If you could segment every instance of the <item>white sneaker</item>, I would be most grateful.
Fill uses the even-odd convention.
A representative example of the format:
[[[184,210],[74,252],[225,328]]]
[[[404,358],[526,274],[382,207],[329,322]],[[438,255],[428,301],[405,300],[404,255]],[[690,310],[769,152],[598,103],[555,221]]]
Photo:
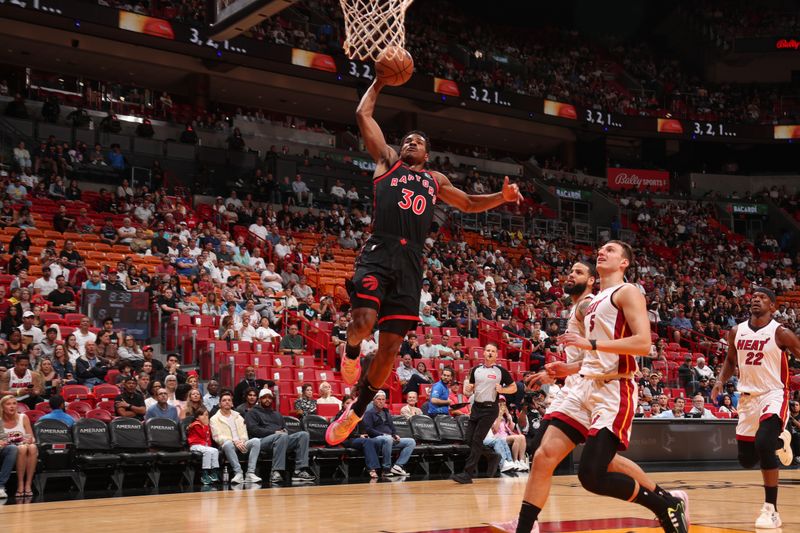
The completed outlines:
[[[755,529],[776,529],[782,527],[782,522],[778,513],[775,509],[774,505],[769,503],[764,503],[761,509],[760,515],[758,517],[755,522]]]
[[[4,499],[8,498],[7,494],[4,488],[2,487],[0,487],[0,499]]]
[[[263,480],[262,479],[254,473],[247,473],[244,478],[244,482],[247,483],[259,483]]]
[[[493,533],[515,533],[517,529],[518,519],[516,519],[506,522],[498,522],[489,524],[489,530]],[[534,523],[531,533],[539,533],[539,527],[538,521]]]
[[[515,468],[515,464],[511,461],[503,461],[500,471],[504,473],[507,472],[514,471],[516,467]]]
[[[524,460],[517,461],[520,471],[525,472],[529,471],[529,467],[526,461]]]
[[[396,464],[391,468],[390,472],[395,475],[400,476],[409,476],[410,474],[402,468],[402,466]]]
[[[791,435],[788,430],[784,430],[779,437],[782,443],[782,448],[776,450],[776,454],[781,463],[785,466],[791,465],[793,461],[793,456],[791,448]]]
[[[230,483],[233,484],[241,484],[245,481],[243,473],[239,472],[241,473],[238,473],[231,479]]]

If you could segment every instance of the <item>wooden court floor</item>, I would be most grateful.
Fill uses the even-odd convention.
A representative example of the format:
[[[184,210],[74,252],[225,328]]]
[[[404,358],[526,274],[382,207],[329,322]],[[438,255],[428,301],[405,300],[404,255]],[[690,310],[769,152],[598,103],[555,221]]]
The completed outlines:
[[[360,484],[292,487],[272,489],[248,488],[233,490],[7,505],[0,507],[0,530],[18,533],[45,531],[95,533],[247,532],[266,531],[271,533],[312,532],[484,532],[488,523],[516,518],[526,477],[478,479],[473,485],[459,485],[451,481],[387,481]],[[758,471],[656,473],[652,476],[666,488],[681,488],[689,493],[693,533],[713,533],[754,531],[753,524],[764,497]],[[631,504],[589,494],[581,488],[575,476],[555,477],[551,497],[541,517],[542,532],[648,533],[661,531],[647,510]],[[781,532],[791,533],[800,532],[800,470],[783,471],[778,505],[784,524]]]

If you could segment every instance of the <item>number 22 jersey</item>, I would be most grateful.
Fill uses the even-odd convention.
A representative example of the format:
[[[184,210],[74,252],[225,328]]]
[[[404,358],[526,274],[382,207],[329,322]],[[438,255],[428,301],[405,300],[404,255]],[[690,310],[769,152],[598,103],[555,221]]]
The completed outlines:
[[[738,325],[735,340],[739,373],[738,390],[743,393],[760,394],[775,390],[780,390],[788,387],[789,377],[788,359],[777,343],[776,335],[780,323],[772,319],[767,325],[756,329],[752,327],[749,321],[742,322]]]

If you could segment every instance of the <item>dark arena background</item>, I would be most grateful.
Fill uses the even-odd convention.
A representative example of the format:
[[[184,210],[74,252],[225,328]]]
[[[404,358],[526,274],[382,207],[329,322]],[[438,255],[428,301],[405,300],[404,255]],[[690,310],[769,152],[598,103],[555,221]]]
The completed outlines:
[[[334,0],[0,0],[0,412],[0,521],[6,531],[200,531],[513,532],[528,477],[535,436],[560,383],[527,389],[524,377],[566,357],[558,336],[564,333],[572,304],[564,288],[575,261],[595,261],[599,246],[614,238],[631,244],[635,256],[626,278],[645,294],[652,341],[651,354],[636,358],[638,391],[630,446],[625,453],[665,488],[689,494],[692,533],[752,531],[762,503],[762,473],[741,468],[737,460],[738,373],[714,393],[733,327],[749,319],[754,288],[765,287],[776,294],[773,316],[787,331],[800,333],[800,2],[793,0],[549,2],[416,0],[388,32],[403,26],[415,73],[407,83],[382,89],[373,113],[389,144],[398,150],[406,131],[421,130],[431,139],[428,165],[471,196],[499,192],[507,176],[524,198],[481,213],[465,213],[438,201],[424,248],[418,325],[407,334],[383,388],[396,435],[413,441],[413,453],[375,467],[357,445],[327,446],[324,432],[356,389],[342,379],[340,364],[352,315],[347,283],[373,223],[375,168],[356,121],[356,106],[376,77],[375,63],[346,57],[344,7]],[[559,466],[538,526],[541,532],[657,532],[663,529],[646,508],[586,492],[577,476],[583,447],[579,446]],[[489,342],[498,346],[498,361],[518,385],[506,398],[509,440],[521,433],[528,448],[485,446],[474,485],[454,483],[470,451],[466,436],[471,405],[464,387]],[[800,455],[799,353],[784,353],[785,412],[794,456]],[[800,532],[798,458],[780,469],[778,508],[785,532]],[[342,0],[346,8],[385,8],[399,0]],[[450,407],[427,416],[439,389],[449,393]],[[366,361],[378,350],[378,331],[360,345]],[[269,411],[268,429],[252,423]]]

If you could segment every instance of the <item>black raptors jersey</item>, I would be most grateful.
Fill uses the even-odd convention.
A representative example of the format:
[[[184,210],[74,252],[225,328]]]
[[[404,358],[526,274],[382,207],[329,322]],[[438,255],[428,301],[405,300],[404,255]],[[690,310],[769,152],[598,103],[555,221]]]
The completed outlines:
[[[438,190],[438,182],[428,171],[415,172],[399,159],[386,173],[374,179],[373,204],[373,233],[378,234],[382,233],[396,236],[417,244],[422,245],[429,231],[432,222]]]

